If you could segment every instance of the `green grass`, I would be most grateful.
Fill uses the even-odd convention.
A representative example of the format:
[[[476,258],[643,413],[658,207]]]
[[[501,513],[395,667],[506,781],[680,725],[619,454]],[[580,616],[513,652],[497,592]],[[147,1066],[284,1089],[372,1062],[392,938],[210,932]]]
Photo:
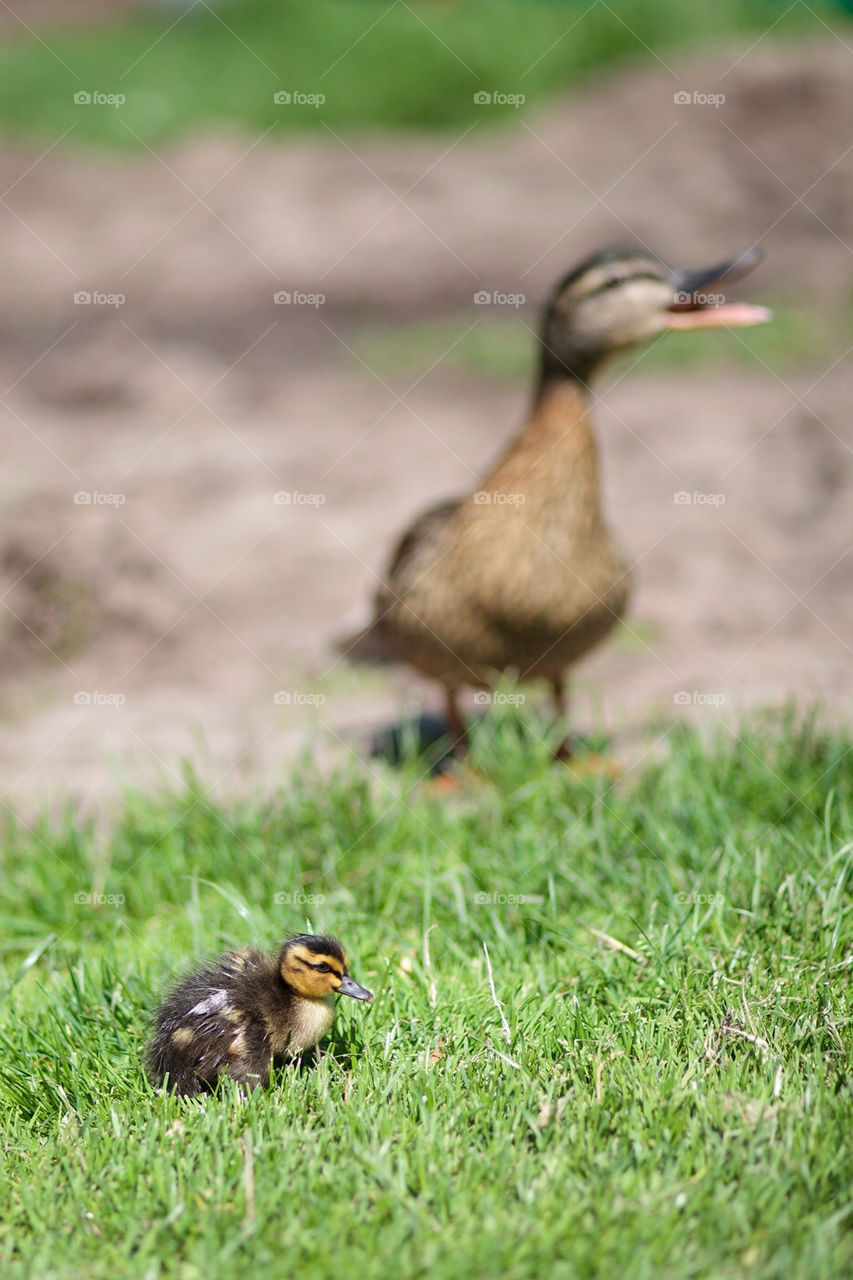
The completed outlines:
[[[201,0],[172,27],[177,8],[165,7],[95,27],[40,30],[38,40],[13,27],[18,36],[0,52],[0,127],[10,133],[40,137],[52,142],[68,128],[74,140],[137,146],[137,137],[150,145],[193,129],[234,123],[254,132],[384,127],[457,129],[515,118],[539,107],[546,96],[622,59],[649,60],[678,48],[707,51],[708,42],[738,41],[745,48],[772,26],[774,39],[826,35],[826,27],[843,30],[850,22],[830,0],[781,7],[773,0],[655,0],[616,0],[592,6],[585,0],[557,4],[533,0],[409,0],[392,5],[390,0]],[[324,94],[323,106],[274,104],[275,91]],[[473,104],[476,91],[526,95],[523,106]],[[125,95],[120,106],[74,105],[76,91]]]
[[[357,762],[326,779],[305,763],[276,795],[216,805],[190,774],[181,795],[128,798],[99,829],[71,811],[27,825],[9,818],[4,832],[2,921],[9,989],[2,1003],[3,1200],[0,1251],[6,1277],[220,1276],[505,1277],[839,1277],[853,1268],[851,1018],[850,1006],[853,740],[774,717],[712,739],[678,727],[621,784],[572,777],[507,718],[479,734],[474,761],[481,773],[458,798],[432,795],[412,767],[392,775]],[[306,922],[299,907],[276,904],[275,894],[322,894],[310,923],[338,931],[350,949],[353,973],[378,993],[369,1009],[345,1000],[320,1067],[284,1070],[273,1088],[243,1104],[231,1093],[186,1104],[150,1091],[139,1066],[147,1019],[163,984],[190,961],[248,941],[267,945]],[[95,909],[74,899],[91,890],[122,899]],[[616,938],[641,958],[598,944],[592,928]]]
[[[766,297],[753,288],[752,295],[775,309],[772,323],[738,331],[711,331],[700,333],[668,333],[643,352],[633,349],[611,367],[616,373],[639,360],[638,372],[666,369],[693,370],[740,367],[765,368],[784,378],[814,367],[827,368],[853,344],[853,295],[832,310],[812,308],[786,297]],[[536,360],[537,315],[528,310],[513,310],[511,315],[495,315],[494,309],[474,306],[462,315],[388,325],[362,324],[352,337],[353,364],[360,368],[359,359],[383,378],[415,379],[434,363],[495,378],[524,381],[532,377]]]

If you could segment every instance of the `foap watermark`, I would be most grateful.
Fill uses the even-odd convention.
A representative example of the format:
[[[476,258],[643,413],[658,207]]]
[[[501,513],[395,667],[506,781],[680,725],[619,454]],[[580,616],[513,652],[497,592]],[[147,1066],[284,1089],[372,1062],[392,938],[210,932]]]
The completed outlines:
[[[289,705],[323,706],[327,700],[325,695],[318,693],[311,693],[287,690],[278,690],[272,698],[275,705]]]
[[[508,306],[516,308],[523,306],[526,301],[526,295],[519,293],[508,293],[497,291],[478,290],[473,296],[474,305],[485,305]]]
[[[720,693],[708,693],[696,690],[688,691],[677,691],[673,696],[674,704],[678,706],[708,706],[719,708],[725,705],[727,701],[727,695]]]
[[[318,308],[326,302],[326,295],[322,293],[310,293],[298,291],[279,290],[274,293],[273,300],[276,305],[308,306]]]
[[[75,505],[113,506],[117,508],[123,506],[126,501],[126,495],[121,493],[108,493],[97,491],[77,491],[73,496],[73,501]]]
[[[526,702],[526,695],[521,693],[497,691],[478,690],[473,693],[473,702],[478,705],[498,705],[521,706]]]
[[[692,91],[676,91],[673,95],[673,101],[675,105],[691,105],[712,106],[717,109],[725,103],[727,97],[722,93],[712,93],[696,90]]]
[[[673,501],[675,505],[690,505],[720,507],[726,503],[726,495],[719,493],[709,493],[694,491],[678,491],[673,494]]]
[[[307,893],[301,890],[277,892],[274,896],[273,901],[275,905],[322,906],[327,900],[326,895],[319,893]]]
[[[541,904],[545,901],[543,895],[494,892],[478,892],[473,895],[473,904],[480,905],[516,906],[528,904]]]
[[[311,106],[317,109],[326,103],[326,95],[320,92],[308,92],[297,90],[283,91],[278,91],[273,94],[273,102],[277,105]]]
[[[92,691],[80,690],[73,695],[74,704],[80,706],[105,706],[118,707],[124,705],[126,701],[126,695],[119,693],[112,693],[100,691]]]
[[[93,291],[81,290],[75,292],[73,296],[74,305],[111,306],[117,308],[126,302],[126,296],[121,293],[109,293],[97,290]]]
[[[695,307],[716,306],[724,305],[727,297],[721,293],[707,293],[700,291],[678,291],[675,295],[675,305]]]
[[[123,106],[127,100],[125,94],[104,92],[99,90],[90,91],[79,90],[73,94],[73,100],[75,105],[109,106],[115,108]]]
[[[524,493],[508,493],[501,491],[476,491],[473,496],[474,503],[478,505],[491,505],[517,507],[523,505],[526,499]]]
[[[307,493],[294,490],[292,491],[279,491],[274,494],[274,504],[282,506],[296,506],[319,507],[325,504],[327,495],[320,493]]]
[[[510,106],[516,109],[524,105],[527,99],[525,94],[516,92],[510,93],[498,90],[491,91],[478,91],[473,94],[473,101],[475,105],[487,105]]]
[[[723,894],[719,893],[705,893],[692,891],[688,893],[684,892],[676,893],[676,900],[680,905],[721,906],[725,905],[725,898]]]
[[[118,893],[112,893],[81,891],[74,894],[74,904],[95,907],[104,906],[123,906],[126,900],[125,895]]]

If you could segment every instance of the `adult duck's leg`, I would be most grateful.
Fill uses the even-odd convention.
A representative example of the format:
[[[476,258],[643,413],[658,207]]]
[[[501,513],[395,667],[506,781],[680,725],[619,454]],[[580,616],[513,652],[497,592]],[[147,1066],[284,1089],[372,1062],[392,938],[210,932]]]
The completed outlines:
[[[562,730],[564,735],[555,751],[555,758],[562,760],[570,760],[574,754],[574,745],[568,730],[568,713],[569,701],[565,679],[561,673],[550,680],[555,725]]]
[[[441,769],[430,781],[430,787],[434,794],[441,795],[457,793],[461,788],[460,771],[448,766],[451,761],[463,759],[468,749],[468,740],[466,727],[458,703],[458,691],[454,688],[445,688],[445,731],[444,736],[447,746],[441,761]]]
[[[573,737],[569,729],[568,718],[569,700],[563,675],[551,680],[552,702],[555,714],[555,724],[564,732],[554,753],[555,759],[570,763],[571,773],[577,776],[600,775],[616,780],[621,774],[621,768],[617,760],[605,755],[583,749],[578,757],[579,741]]]
[[[468,747],[467,729],[458,704],[458,688],[446,688],[445,693],[445,710],[447,733],[451,743],[451,748],[454,755],[460,757],[466,754]]]

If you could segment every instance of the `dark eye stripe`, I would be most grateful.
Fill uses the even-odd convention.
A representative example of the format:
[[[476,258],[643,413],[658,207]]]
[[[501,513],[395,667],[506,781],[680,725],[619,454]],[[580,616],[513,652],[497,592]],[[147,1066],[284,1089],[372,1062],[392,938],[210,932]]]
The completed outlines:
[[[320,972],[330,972],[339,977],[343,977],[343,972],[334,965],[325,960],[316,963],[306,962],[313,970]]]

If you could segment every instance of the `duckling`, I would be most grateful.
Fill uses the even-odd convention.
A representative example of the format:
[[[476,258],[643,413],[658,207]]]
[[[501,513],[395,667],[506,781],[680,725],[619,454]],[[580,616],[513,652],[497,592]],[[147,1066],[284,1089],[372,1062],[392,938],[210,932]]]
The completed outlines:
[[[557,718],[566,715],[565,671],[604,639],[626,611],[630,590],[630,568],[611,536],[602,510],[597,449],[590,413],[589,385],[608,356],[670,330],[753,325],[773,318],[766,308],[723,301],[711,291],[749,271],[763,255],[756,248],[702,271],[673,270],[643,249],[610,249],[588,258],[559,280],[545,306],[539,341],[539,371],[532,408],[524,424],[471,494],[433,507],[415,521],[399,540],[375,600],[374,622],[339,647],[356,660],[401,660],[443,686],[447,727],[461,755],[467,736],[457,697],[462,687],[489,688],[504,672],[520,679],[540,677],[549,682]],[[567,742],[559,755],[571,754]]]
[[[220,1077],[227,1076],[247,1089],[268,1085],[274,1058],[293,1058],[315,1045],[330,1031],[334,1018],[334,994],[344,994],[362,1001],[372,1001],[373,994],[350,978],[345,950],[335,938],[302,934],[287,938],[276,955],[268,956],[252,948],[228,954],[179,983],[164,1000],[156,1015],[153,1034],[147,1052],[147,1067],[154,1082],[186,1097],[211,1090]]]

